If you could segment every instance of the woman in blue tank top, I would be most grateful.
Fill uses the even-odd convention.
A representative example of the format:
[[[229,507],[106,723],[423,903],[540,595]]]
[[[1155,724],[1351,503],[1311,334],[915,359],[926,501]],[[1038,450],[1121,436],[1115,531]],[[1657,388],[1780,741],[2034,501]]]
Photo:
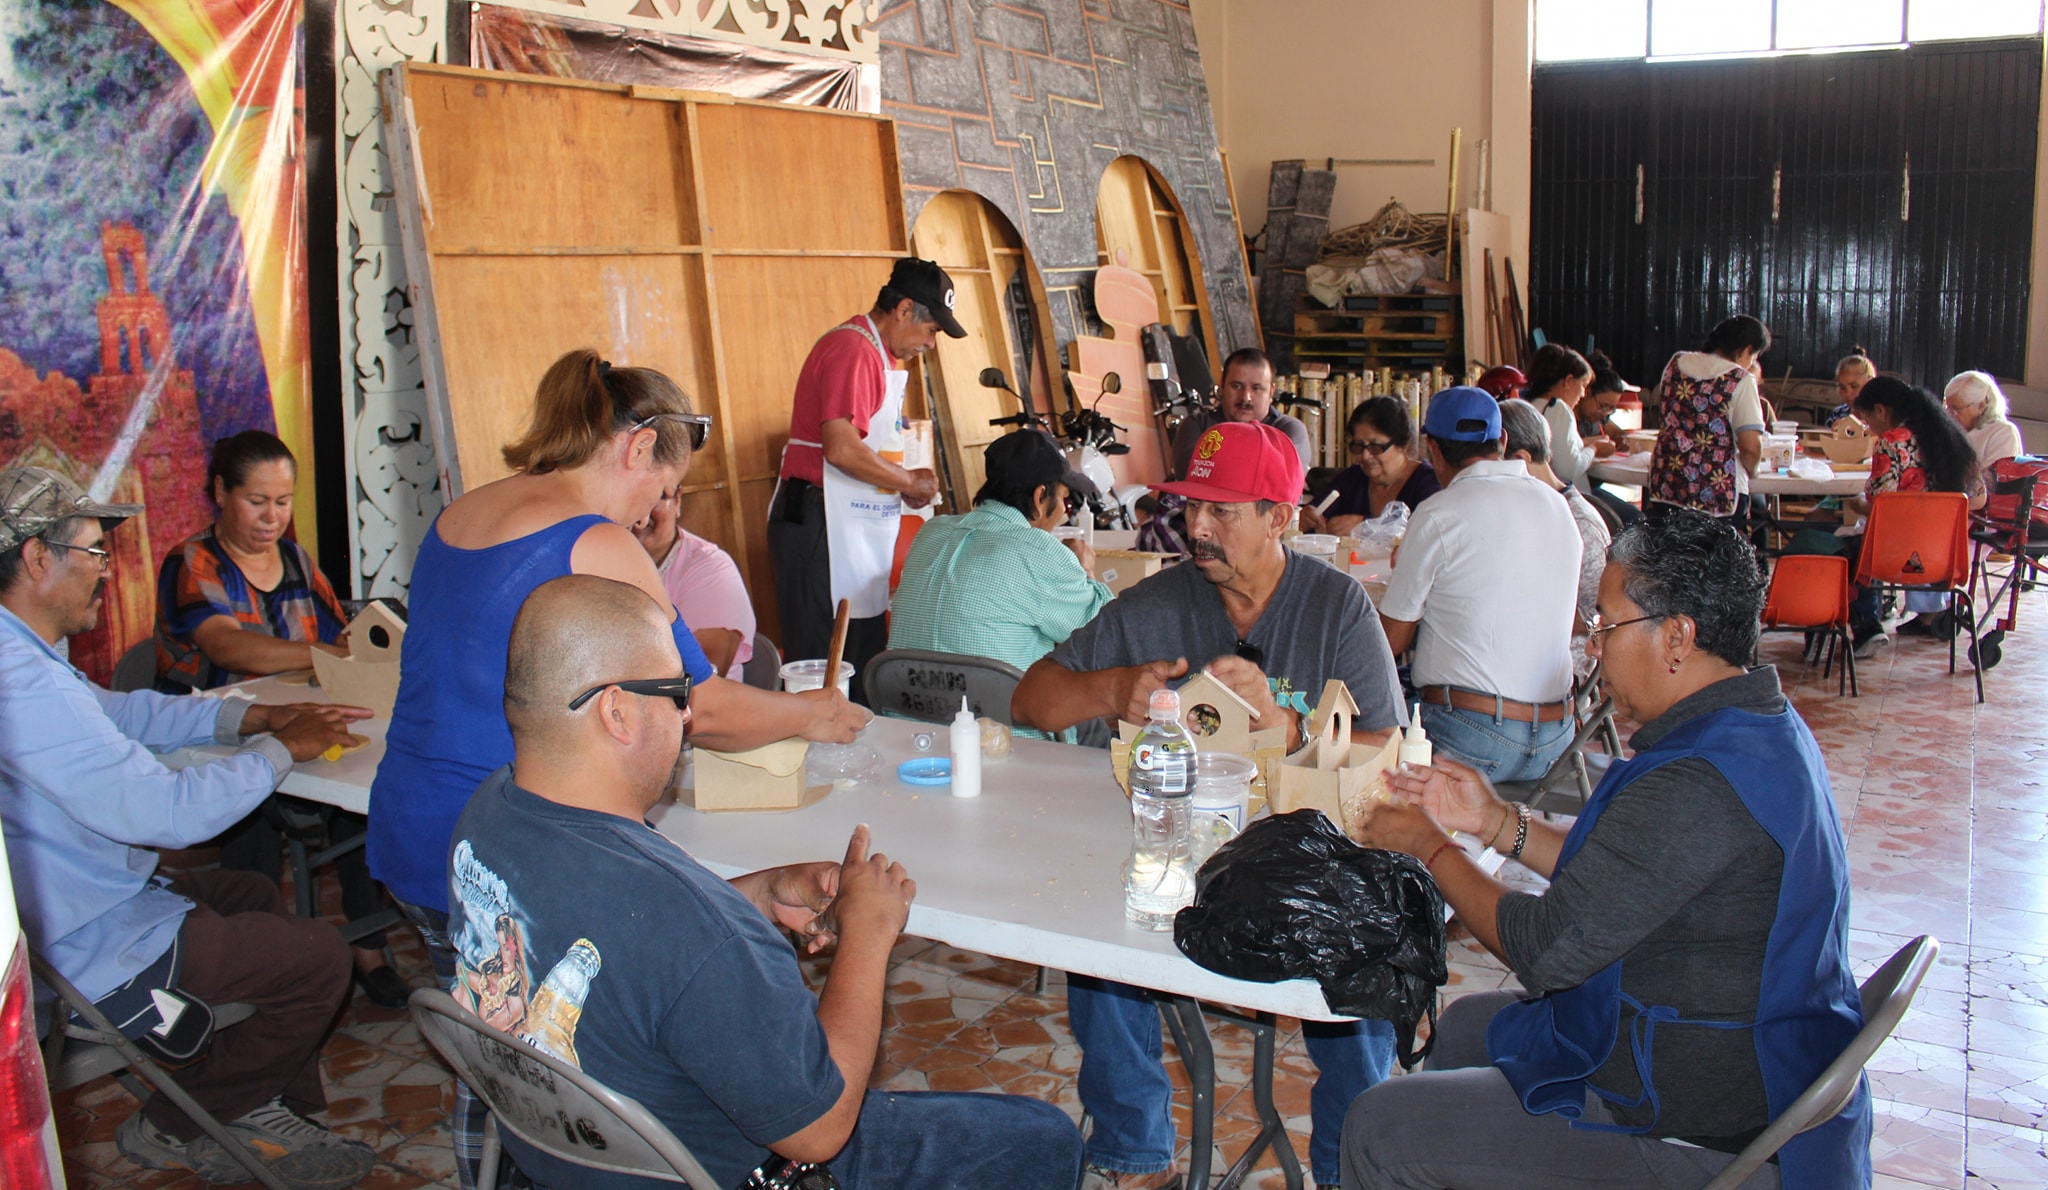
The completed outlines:
[[[1611,547],[1589,646],[1619,712],[1639,723],[1630,760],[1615,760],[1568,831],[1501,801],[1482,775],[1452,761],[1392,781],[1396,796],[1354,827],[1360,841],[1420,858],[1473,936],[1512,968],[1526,993],[1478,992],[1454,1002],[1439,1021],[1427,1073],[1383,1082],[1356,1099],[1345,1122],[1345,1187],[1452,1186],[1699,1187],[1723,1169],[1841,1053],[1864,1023],[1848,957],[1849,883],[1843,837],[1821,750],[1766,665],[1751,669],[1763,596],[1752,549],[1733,525],[1691,510],[1674,510],[1664,520],[1628,528]],[[1866,1083],[1836,1117],[1792,1139],[1744,1185],[1854,1190],[1869,1186],[1871,1114]],[[1510,890],[1484,873],[1444,832],[1461,829],[1552,881],[1540,897]]]
[[[447,855],[456,820],[476,786],[514,755],[502,704],[510,626],[530,591],[569,572],[606,576],[642,589],[674,619],[674,638],[693,682],[691,741],[720,749],[745,749],[796,735],[816,741],[849,742],[869,716],[833,690],[794,695],[763,691],[718,677],[672,605],[653,563],[628,528],[648,515],[664,488],[679,484],[708,435],[709,418],[693,414],[686,395],[668,377],[653,369],[612,366],[587,348],[563,355],[542,377],[527,432],[502,452],[513,474],[464,494],[440,514],[420,549],[413,572],[407,641],[385,757],[374,780],[367,847],[371,868],[425,931],[438,968],[453,961],[438,933],[447,909]]]

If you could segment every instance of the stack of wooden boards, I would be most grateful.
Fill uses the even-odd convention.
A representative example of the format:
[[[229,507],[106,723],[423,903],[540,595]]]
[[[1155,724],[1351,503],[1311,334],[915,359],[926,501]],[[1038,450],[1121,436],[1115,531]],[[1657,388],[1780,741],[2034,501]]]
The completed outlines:
[[[1336,181],[1334,169],[1311,169],[1301,160],[1273,161],[1270,175],[1264,250],[1260,253],[1259,296],[1260,324],[1264,328],[1265,348],[1277,372],[1294,371],[1295,337],[1295,313],[1306,292],[1306,268],[1313,263],[1327,230]]]

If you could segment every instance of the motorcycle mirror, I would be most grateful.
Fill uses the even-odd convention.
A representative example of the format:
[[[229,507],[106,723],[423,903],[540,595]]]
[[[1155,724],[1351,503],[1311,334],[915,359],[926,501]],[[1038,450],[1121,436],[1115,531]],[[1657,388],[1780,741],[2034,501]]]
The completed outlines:
[[[1100,384],[1100,392],[1107,394],[1118,394],[1121,389],[1121,381],[1117,373],[1111,372],[1103,374]]]
[[[981,370],[978,380],[982,387],[1012,391],[1005,375],[1001,369],[993,366],[988,366]]]

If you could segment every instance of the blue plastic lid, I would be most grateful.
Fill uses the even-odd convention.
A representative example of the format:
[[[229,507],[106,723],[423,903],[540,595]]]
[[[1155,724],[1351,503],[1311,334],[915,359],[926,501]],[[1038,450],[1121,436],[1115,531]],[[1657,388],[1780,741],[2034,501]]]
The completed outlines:
[[[925,786],[949,785],[951,781],[951,757],[929,756],[911,759],[899,765],[898,772],[900,779],[909,784]]]

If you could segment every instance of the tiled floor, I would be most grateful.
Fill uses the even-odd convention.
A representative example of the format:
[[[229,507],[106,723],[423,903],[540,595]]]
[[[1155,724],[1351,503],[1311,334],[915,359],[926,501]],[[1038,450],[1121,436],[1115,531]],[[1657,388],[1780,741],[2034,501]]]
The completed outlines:
[[[1919,932],[1937,935],[1944,949],[1911,1014],[1870,1066],[1878,1102],[1875,1156],[1879,1187],[2034,1188],[2048,1184],[2048,872],[2039,860],[2048,836],[2048,593],[2024,602],[2021,627],[1987,682],[1990,702],[1975,706],[1968,670],[1949,676],[1944,647],[1907,637],[1861,668],[1861,698],[1837,697],[1833,683],[1800,663],[1798,637],[1769,637],[1764,657],[1780,665],[1797,704],[1823,746],[1848,835],[1855,888],[1853,946],[1861,975]],[[878,1084],[896,1088],[999,1089],[1044,1097],[1079,1115],[1073,1082],[1080,1057],[1068,1031],[1060,977],[1038,994],[1032,969],[908,938],[897,947]],[[324,1065],[335,1126],[376,1146],[384,1160],[364,1187],[453,1186],[443,1117],[452,1092],[441,1068],[402,1014],[378,1011],[357,998],[326,1051]],[[198,1180],[138,1171],[115,1152],[112,1131],[133,1103],[110,1079],[60,1099],[60,1128],[71,1186],[197,1186]],[[1216,1030],[1220,1109],[1218,1145],[1225,1160],[1241,1152],[1253,1130],[1249,1095],[1250,1035],[1227,1025]],[[1276,1098],[1305,1162],[1308,1096],[1315,1072],[1294,1036],[1279,1057]],[[1467,939],[1454,943],[1447,997],[1512,983],[1504,968]],[[402,967],[423,982],[427,969],[417,943],[394,932]],[[1170,1064],[1181,1091],[1175,1113],[1186,1136],[1185,1078]],[[1265,1170],[1253,1183],[1278,1187],[1278,1170]]]

